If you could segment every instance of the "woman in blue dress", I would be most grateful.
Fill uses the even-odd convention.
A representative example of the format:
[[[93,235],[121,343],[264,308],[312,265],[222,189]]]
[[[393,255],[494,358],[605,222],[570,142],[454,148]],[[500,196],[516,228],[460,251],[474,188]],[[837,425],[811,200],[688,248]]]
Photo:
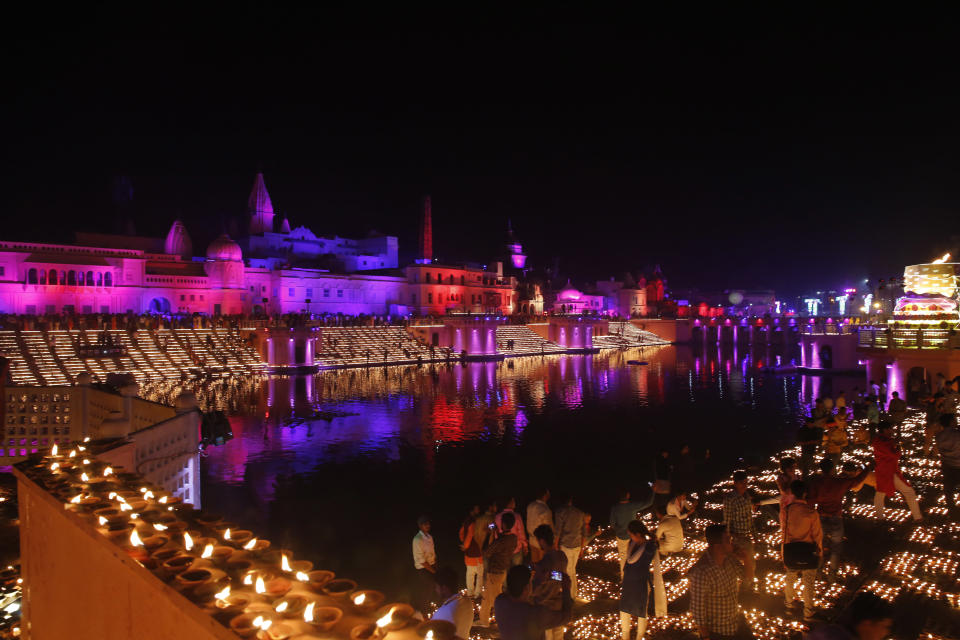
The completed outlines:
[[[630,542],[628,546],[626,563],[624,567],[619,609],[622,634],[622,640],[629,640],[633,619],[637,618],[637,640],[642,640],[647,626],[647,615],[651,576],[651,566],[658,549],[657,541],[640,520],[633,520],[627,526]]]

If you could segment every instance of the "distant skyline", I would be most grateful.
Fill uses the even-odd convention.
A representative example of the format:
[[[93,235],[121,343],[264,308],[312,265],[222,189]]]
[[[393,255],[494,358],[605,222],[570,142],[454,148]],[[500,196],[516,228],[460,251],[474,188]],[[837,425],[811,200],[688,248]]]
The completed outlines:
[[[900,274],[904,265],[931,259],[960,245],[954,226],[960,197],[960,114],[950,33],[928,29],[899,32],[872,28],[748,31],[732,22],[723,28],[660,25],[637,30],[557,24],[537,35],[465,29],[454,41],[424,38],[429,28],[412,25],[398,36],[320,41],[310,47],[202,48],[170,43],[97,43],[69,50],[46,44],[7,44],[10,94],[0,108],[7,127],[3,148],[4,239],[68,240],[74,231],[109,231],[115,227],[115,178],[125,176],[134,195],[127,212],[141,234],[161,235],[180,216],[197,242],[220,230],[231,216],[242,220],[254,175],[261,166],[277,213],[321,233],[361,236],[373,229],[399,237],[404,255],[414,252],[421,198],[433,197],[434,255],[449,260],[487,261],[502,250],[509,218],[534,268],[560,259],[561,272],[580,280],[604,279],[660,264],[672,287],[772,288],[785,297],[810,289],[847,286]]]

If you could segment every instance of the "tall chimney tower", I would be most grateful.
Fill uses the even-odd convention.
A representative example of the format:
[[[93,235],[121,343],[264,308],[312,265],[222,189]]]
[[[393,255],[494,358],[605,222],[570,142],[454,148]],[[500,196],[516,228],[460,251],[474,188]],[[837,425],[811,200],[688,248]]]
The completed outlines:
[[[428,194],[424,199],[420,222],[419,252],[416,262],[420,264],[428,264],[432,262],[432,230],[431,199]]]

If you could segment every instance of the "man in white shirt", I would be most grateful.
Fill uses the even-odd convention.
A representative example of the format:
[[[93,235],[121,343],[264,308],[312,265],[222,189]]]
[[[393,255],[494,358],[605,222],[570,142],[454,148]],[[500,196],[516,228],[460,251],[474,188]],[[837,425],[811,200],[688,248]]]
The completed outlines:
[[[684,545],[684,535],[681,521],[676,515],[667,515],[659,511],[658,514],[660,521],[656,530],[656,536],[661,556],[666,556],[672,553],[676,553],[682,550]]]
[[[689,500],[686,494],[679,493],[668,502],[665,513],[669,516],[674,516],[680,520],[687,518],[695,509],[697,505],[697,500]]]
[[[546,525],[553,528],[553,514],[547,503],[550,497],[549,490],[544,489],[537,492],[537,499],[528,504],[526,512],[526,522],[531,558],[531,563],[537,563],[544,557],[544,550],[540,548],[539,542],[534,535],[534,531],[541,525]]]
[[[436,592],[440,605],[431,618],[435,620],[445,620],[455,625],[457,637],[465,640],[469,638],[474,616],[473,600],[457,589],[457,575],[451,568],[442,568],[436,574]]]
[[[430,534],[431,525],[429,517],[421,516],[418,520],[419,532],[413,537],[412,546],[414,565],[417,575],[417,581],[414,593],[414,605],[419,611],[426,612],[434,594],[434,577],[437,567],[437,562],[433,538]]]

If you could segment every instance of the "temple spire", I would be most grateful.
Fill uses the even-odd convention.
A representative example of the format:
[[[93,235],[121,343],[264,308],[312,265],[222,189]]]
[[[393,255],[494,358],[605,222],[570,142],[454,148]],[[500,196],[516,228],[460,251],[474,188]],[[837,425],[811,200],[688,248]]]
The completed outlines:
[[[432,262],[432,223],[431,200],[429,195],[424,198],[420,221],[419,250],[416,262],[422,264],[428,264]]]
[[[251,234],[260,234],[273,231],[273,223],[274,213],[272,203],[264,181],[263,173],[258,171],[248,202],[248,212],[250,220],[249,229]]]

